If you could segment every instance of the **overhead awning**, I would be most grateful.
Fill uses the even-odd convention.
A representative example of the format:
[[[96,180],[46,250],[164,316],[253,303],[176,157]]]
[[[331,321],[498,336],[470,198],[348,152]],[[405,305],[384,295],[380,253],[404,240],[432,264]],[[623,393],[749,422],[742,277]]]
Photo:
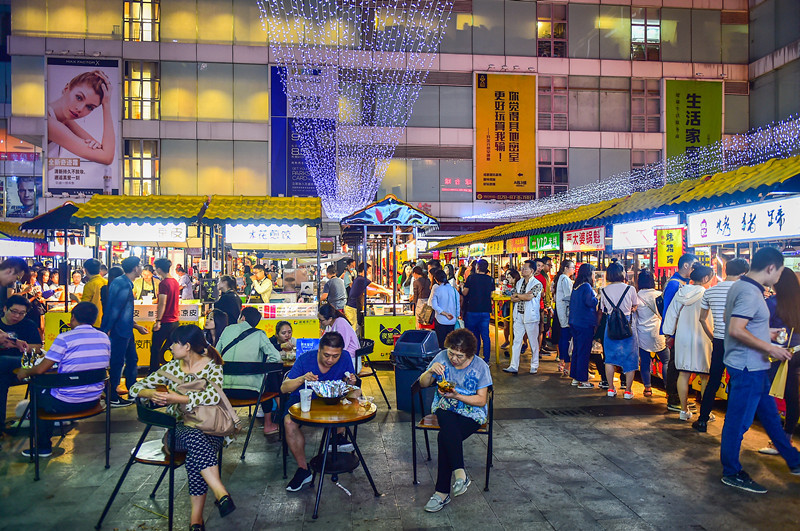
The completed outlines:
[[[604,224],[625,222],[644,219],[651,215],[666,205],[669,205],[684,194],[688,193],[702,183],[703,179],[694,179],[672,184],[668,184],[662,187],[634,193],[627,197],[616,205],[610,208],[598,217]]]
[[[318,225],[321,223],[322,215],[321,199],[309,197],[279,197],[257,196],[233,196],[213,195],[210,204],[201,219],[217,223],[227,222],[232,223],[264,223]]]
[[[33,231],[24,231],[20,229],[20,224],[6,221],[0,221],[0,238],[21,241],[46,241],[41,231],[37,230]]]
[[[446,249],[456,248],[460,246],[468,245],[475,242],[486,241],[501,232],[507,225],[501,225],[473,233],[463,234],[440,242],[433,247],[428,249],[428,251],[440,251]]]
[[[773,191],[800,192],[800,179],[793,179],[800,176],[800,155],[783,159],[771,159],[766,162],[752,166],[744,166],[732,171],[718,173],[699,179],[700,183],[669,204],[687,206],[692,210],[700,208],[715,208],[758,199],[758,195],[764,195]]]
[[[20,224],[19,228],[23,230],[35,230],[39,231],[50,230],[62,230],[72,228],[81,228],[82,224],[73,218],[79,207],[73,203],[68,201],[61,205]]]
[[[340,226],[357,225],[382,226],[415,226],[419,227],[438,226],[438,220],[419,209],[405,202],[401,201],[391,194],[383,199],[369,205],[340,220]]]
[[[77,212],[73,215],[73,219],[86,224],[95,225],[103,223],[185,223],[190,224],[196,222],[208,199],[206,196],[128,196],[94,195],[89,201],[79,206]]]

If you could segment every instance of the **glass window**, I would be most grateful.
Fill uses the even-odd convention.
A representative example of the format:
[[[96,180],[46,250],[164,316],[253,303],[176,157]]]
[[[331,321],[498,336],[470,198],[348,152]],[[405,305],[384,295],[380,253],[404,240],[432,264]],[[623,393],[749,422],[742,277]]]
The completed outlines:
[[[145,195],[160,195],[159,140],[131,139],[125,139],[124,144],[123,171],[123,194],[140,196]]]
[[[124,41],[155,42],[159,41],[160,33],[159,29],[160,19],[160,0],[125,0],[123,17],[124,33]]]
[[[661,34],[660,8],[653,8],[633,7],[631,10],[631,60],[637,60],[660,61]]]
[[[539,148],[538,177],[539,175],[537,199],[543,198],[558,193],[567,191],[568,187],[568,150],[565,148]]]
[[[644,191],[653,187],[659,183],[664,184],[664,177],[663,173],[664,169],[660,166],[652,166],[662,161],[662,154],[661,150],[631,150],[630,154],[631,160],[630,186],[632,191]]]
[[[155,62],[133,61],[125,61],[124,88],[125,119],[142,120],[160,120],[160,87],[159,64]]]
[[[631,79],[631,131],[636,132],[660,132],[660,118],[661,114],[660,97],[660,79]]]
[[[567,57],[567,4],[547,4],[539,3],[537,7],[537,55],[541,57]]]
[[[538,83],[538,130],[567,130],[568,124],[568,111],[567,76],[539,76]]]

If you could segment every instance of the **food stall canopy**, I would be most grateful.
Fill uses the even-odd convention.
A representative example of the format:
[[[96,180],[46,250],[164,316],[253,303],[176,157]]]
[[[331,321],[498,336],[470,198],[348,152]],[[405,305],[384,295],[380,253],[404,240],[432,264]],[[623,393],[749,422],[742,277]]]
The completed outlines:
[[[691,179],[676,183],[668,184],[662,187],[634,193],[626,197],[625,200],[610,208],[598,217],[598,221],[602,221],[605,225],[633,221],[637,221],[646,219],[659,211],[666,213],[674,209],[664,206],[671,204],[683,194],[688,193],[701,183],[703,179]]]
[[[208,201],[208,196],[127,196],[95,195],[87,202],[80,205],[77,212],[73,215],[73,219],[81,224],[95,225],[106,223],[185,223],[190,224],[197,221]]]
[[[20,224],[19,227],[22,230],[34,230],[38,231],[53,230],[63,230],[73,228],[82,228],[83,224],[74,219],[74,214],[78,211],[79,207],[70,201],[65,203],[40,215]]]
[[[756,200],[758,195],[765,195],[770,192],[778,192],[795,193],[800,192],[800,155],[783,159],[771,159],[766,162],[752,166],[744,166],[732,171],[718,173],[701,178],[699,184],[673,201],[670,205],[680,205],[680,209],[686,211],[696,211],[700,209],[717,208]]]
[[[499,225],[478,232],[465,234],[460,235],[440,242],[435,246],[429,249],[429,251],[438,251],[457,248],[461,246],[467,246],[476,241],[488,241],[494,236],[498,234],[508,226],[506,225]]]
[[[213,195],[208,207],[202,217],[203,220],[216,223],[234,223],[238,222],[255,223],[282,223],[296,225],[310,225],[317,226],[321,224],[322,216],[321,198],[307,197],[235,196]]]
[[[5,221],[0,221],[0,236],[2,239],[31,242],[37,241],[45,241],[45,238],[41,230],[21,230],[19,224],[17,223]]]
[[[395,230],[400,232],[411,233],[414,229],[431,230],[438,228],[438,220],[419,209],[398,199],[390,194],[383,199],[367,206],[340,220],[342,239],[349,244],[358,244],[364,236],[364,229],[368,235],[372,233],[386,235]]]

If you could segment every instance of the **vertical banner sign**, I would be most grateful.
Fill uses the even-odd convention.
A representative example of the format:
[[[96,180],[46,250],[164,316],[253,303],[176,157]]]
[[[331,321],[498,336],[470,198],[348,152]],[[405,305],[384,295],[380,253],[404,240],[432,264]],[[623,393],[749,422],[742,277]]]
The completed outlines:
[[[685,80],[666,80],[666,131],[667,135],[666,154],[668,158],[686,153],[687,161],[685,173],[693,177],[699,176],[699,148],[721,141],[722,129],[722,108],[723,88],[721,82]]]
[[[536,117],[536,76],[523,74],[495,74],[477,73],[475,93],[476,200],[533,200],[536,194],[536,158],[535,139]]]
[[[675,229],[656,229],[657,249],[657,268],[672,268],[677,267],[679,258],[683,253],[683,228]]]
[[[119,60],[113,59],[61,58],[47,57],[47,164],[46,179],[48,191],[54,193],[118,193],[120,177],[121,116],[121,90]]]

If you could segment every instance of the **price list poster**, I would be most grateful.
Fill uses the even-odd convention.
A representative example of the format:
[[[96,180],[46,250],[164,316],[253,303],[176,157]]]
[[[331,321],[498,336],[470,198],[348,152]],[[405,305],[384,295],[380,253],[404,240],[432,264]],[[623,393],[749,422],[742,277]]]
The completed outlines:
[[[536,198],[536,76],[525,74],[503,74],[475,73],[475,166],[476,200],[531,200]]]

